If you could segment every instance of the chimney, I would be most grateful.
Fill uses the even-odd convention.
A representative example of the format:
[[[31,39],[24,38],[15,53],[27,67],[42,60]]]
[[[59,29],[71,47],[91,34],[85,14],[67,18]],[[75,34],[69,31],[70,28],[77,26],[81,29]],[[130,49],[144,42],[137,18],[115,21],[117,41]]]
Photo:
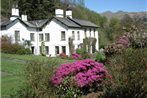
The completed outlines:
[[[22,22],[23,21],[27,21],[27,15],[21,15]]]
[[[17,8],[17,4],[16,7],[12,7],[11,11],[11,15],[10,20],[16,20],[14,19],[19,18],[19,9]]]
[[[64,9],[56,9],[55,11],[55,15],[56,17],[60,17],[63,18],[64,17],[63,10]]]
[[[66,17],[68,17],[72,18],[72,10],[67,10],[66,13]]]

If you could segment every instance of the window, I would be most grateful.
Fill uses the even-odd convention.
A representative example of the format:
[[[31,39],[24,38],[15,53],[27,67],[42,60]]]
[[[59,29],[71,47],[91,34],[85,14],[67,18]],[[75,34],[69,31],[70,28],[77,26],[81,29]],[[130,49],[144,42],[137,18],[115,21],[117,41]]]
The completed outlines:
[[[89,29],[89,32],[91,38],[91,29]]]
[[[65,31],[61,31],[61,40],[63,41],[67,40],[65,38]]]
[[[77,35],[79,41],[80,39],[80,32],[78,30]]]
[[[89,32],[90,34],[90,38],[91,36],[91,32]]]
[[[39,34],[39,41],[43,41],[43,34]]]
[[[35,38],[34,33],[30,33],[30,39],[31,41],[35,41]]]
[[[15,31],[15,39],[16,43],[18,41],[20,41],[20,31]]]
[[[34,54],[34,46],[32,46],[31,49],[32,54]]]
[[[95,33],[96,29],[94,29],[94,38],[96,36]]]
[[[87,29],[84,30],[85,37],[87,37],[87,33],[86,35]]]
[[[50,34],[49,33],[45,33],[45,41],[49,41],[50,39]]]
[[[55,54],[59,54],[59,46],[55,46]]]
[[[66,55],[66,46],[62,46],[62,53],[65,53]]]
[[[49,54],[49,47],[47,46],[45,46],[46,54]]]
[[[74,41],[75,39],[75,33],[76,32],[72,31],[72,37]]]

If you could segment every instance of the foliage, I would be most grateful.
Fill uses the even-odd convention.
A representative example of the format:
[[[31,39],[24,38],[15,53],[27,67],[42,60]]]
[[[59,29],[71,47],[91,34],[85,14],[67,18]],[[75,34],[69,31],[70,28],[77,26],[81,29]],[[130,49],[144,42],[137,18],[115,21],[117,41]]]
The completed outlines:
[[[31,54],[31,53],[30,49],[26,48],[23,46],[18,44],[12,43],[11,42],[11,38],[7,36],[2,36],[1,41],[1,52],[5,53],[18,54],[22,55],[23,54]]]
[[[119,37],[117,41],[114,43],[109,45],[104,49],[104,53],[107,55],[120,54],[122,53],[124,49],[129,47],[130,43],[129,38],[126,36],[122,36],[120,37]]]
[[[28,18],[28,19],[32,20],[43,19],[50,17],[54,14],[55,6],[55,1],[51,0],[28,0],[30,1],[26,0],[17,0],[18,2],[18,6],[20,10],[21,15],[22,14],[26,14],[27,12]]]
[[[69,87],[79,88],[81,91],[81,93],[85,93],[86,95],[86,93],[98,90],[102,90],[101,84],[104,79],[105,79],[107,75],[107,71],[102,63],[99,63],[89,59],[85,60],[83,60],[77,61],[73,63],[63,64],[58,68],[54,75],[51,79],[51,81],[55,87],[59,88],[64,85],[65,87],[63,88],[71,88]]]
[[[43,42],[45,41],[41,42],[41,48],[40,52],[42,56],[46,56],[45,49],[45,42]]]
[[[76,53],[73,53],[72,56],[73,59],[81,59],[81,55]]]
[[[86,48],[81,47],[83,48],[80,48],[76,49],[76,53],[82,56],[80,57],[84,59],[91,58],[92,55],[88,52],[84,49]]]
[[[93,56],[88,52],[86,52],[83,48],[82,53],[81,55],[83,59],[91,58]]]
[[[147,48],[147,37],[143,38],[141,40],[139,39],[133,40],[131,44],[132,47],[135,48]]]
[[[146,98],[147,96],[147,75],[146,77],[147,71],[146,72],[147,66],[147,49],[134,49],[128,48],[128,49],[124,51],[121,55],[116,55],[112,57],[114,58],[108,58],[107,66],[113,77],[113,85],[109,86],[106,87],[104,95],[104,98]]]
[[[60,58],[65,59],[69,57],[64,53],[60,53],[59,56]]]
[[[83,41],[83,49],[88,52],[90,53],[91,50],[92,52],[91,47],[93,47],[95,52],[96,48],[95,50],[96,40],[97,42],[96,38],[88,37],[90,38],[84,38]]]
[[[33,77],[36,73],[36,72],[44,74],[45,73],[40,72],[40,70],[35,70],[35,73],[27,73],[27,72],[26,68],[29,67],[28,69],[34,69],[32,68],[37,67],[40,65],[38,65],[34,63],[34,65],[30,66],[30,63],[34,62],[34,61],[39,63],[39,64],[41,63],[40,67],[42,65],[49,65],[44,68],[51,68],[48,73],[51,73],[55,71],[53,69],[60,65],[60,64],[72,62],[75,60],[69,60],[57,58],[46,57],[42,56],[28,55],[23,55],[11,54],[1,53],[1,72],[2,70],[1,79],[1,84],[2,82],[1,89],[2,87],[1,92],[2,98],[24,98],[19,96],[25,94],[27,96],[30,96],[26,94],[30,94],[27,92],[34,91],[33,89],[28,86],[28,82],[27,81],[31,79],[28,79],[30,76],[29,77],[25,76],[30,74]],[[54,96],[50,95],[50,96],[46,98],[55,98]],[[37,75],[36,76],[38,76],[38,79],[40,79],[40,77],[41,76]],[[26,70],[26,74],[24,74],[24,70]],[[56,90],[55,88],[52,93],[54,93],[54,90]],[[32,79],[32,80],[35,79],[37,78],[33,78]],[[42,85],[38,82],[39,84],[37,85]],[[41,78],[45,78],[47,77],[43,77]],[[50,89],[50,88],[51,87],[47,88]],[[46,79],[41,79],[44,80]],[[45,69],[44,71],[46,71]],[[37,79],[36,81],[38,81]],[[26,97],[28,98],[30,97]],[[40,98],[42,98],[41,96]],[[57,98],[59,98],[58,96]],[[51,67],[52,66],[54,67]],[[49,76],[48,77],[49,79]]]
[[[26,80],[26,82],[25,82],[23,87],[19,87],[21,88],[17,90],[16,93],[11,95],[12,96],[15,98],[58,98],[55,93],[56,92],[52,88],[52,86],[50,82],[49,83],[50,78],[53,74],[55,69],[56,69],[57,66],[54,66],[59,64],[59,62],[53,60],[43,61],[33,60],[31,61],[30,61],[26,64],[24,70],[25,68],[25,73],[24,73]]]
[[[104,53],[108,56],[110,56],[116,54],[121,54],[125,48],[124,47],[122,44],[118,44],[112,43],[114,44],[109,45],[104,49]]]
[[[74,52],[74,47],[75,47],[73,43],[73,39],[71,38],[67,39],[69,40],[68,44],[69,46],[69,50],[71,56]]]
[[[126,36],[121,36],[121,38],[120,36],[116,42],[118,44],[122,44],[125,48],[129,47],[130,41],[129,43],[129,38]]]
[[[144,20],[138,17],[131,18],[131,17],[127,15],[126,14],[122,20],[121,24],[123,28],[123,30],[129,38],[131,47],[136,48],[141,48],[146,47],[145,43],[147,42],[143,39],[146,39],[147,35],[146,34],[146,30],[145,32],[146,28],[144,21]]]
[[[77,48],[76,51],[77,54],[82,54],[82,49],[81,48]]]
[[[97,51],[95,60],[99,62],[103,62],[103,64],[106,60],[106,57],[104,53],[102,52],[98,52]]]

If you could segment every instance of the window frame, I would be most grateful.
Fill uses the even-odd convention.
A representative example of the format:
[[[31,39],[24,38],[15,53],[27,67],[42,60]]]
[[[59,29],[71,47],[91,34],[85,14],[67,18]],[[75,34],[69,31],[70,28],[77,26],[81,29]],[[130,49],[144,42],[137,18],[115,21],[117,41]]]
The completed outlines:
[[[40,33],[39,36],[39,42],[44,41],[44,38],[43,33]],[[42,38],[40,38],[40,35],[42,35]]]
[[[60,54],[60,51],[59,46],[55,46],[55,53],[56,55]],[[56,49],[57,49],[57,50],[56,51]]]
[[[20,31],[18,30],[13,31],[16,33],[14,33],[15,37],[15,42],[21,41],[20,40]],[[17,36],[16,37],[16,35],[17,35]]]
[[[66,39],[66,35],[65,31],[61,31],[61,41],[65,41]]]
[[[35,40],[35,33],[30,33],[30,41],[36,41]],[[31,34],[33,34],[33,37],[32,36]],[[33,40],[31,39],[33,38]]]
[[[80,40],[80,31],[77,31],[77,40]]]
[[[45,46],[45,52],[48,56],[49,54],[49,46]]]
[[[45,41],[48,42],[50,41],[50,33],[45,33]]]
[[[65,53],[66,55],[66,46],[62,46],[62,53]]]
[[[74,41],[75,39],[75,31],[72,31],[72,37]]]

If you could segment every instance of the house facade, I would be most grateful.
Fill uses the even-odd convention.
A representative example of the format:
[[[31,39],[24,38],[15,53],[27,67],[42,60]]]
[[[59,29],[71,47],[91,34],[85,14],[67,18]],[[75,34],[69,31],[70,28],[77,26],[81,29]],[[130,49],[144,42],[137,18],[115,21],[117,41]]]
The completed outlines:
[[[15,43],[17,42],[18,43],[22,44],[24,40],[32,41],[31,42],[31,46],[30,48],[33,54],[38,55],[40,55],[41,45],[42,42],[46,43],[45,44],[46,55],[54,57],[61,53],[66,53],[64,54],[69,55],[69,46],[68,41],[69,43],[69,38],[72,38],[74,43],[75,49],[79,48],[81,43],[83,43],[83,39],[87,37],[89,37],[96,38],[97,42],[96,43],[96,50],[99,50],[99,39],[98,32],[97,30],[98,26],[91,22],[86,20],[76,19],[72,17],[72,10],[70,10],[66,11],[66,13],[65,18],[63,13],[64,13],[62,9],[56,9],[55,12],[55,16],[50,19],[48,19],[29,21],[27,19],[27,15],[21,15],[21,18],[19,15],[19,9],[17,8],[12,8],[12,15],[9,20],[2,23],[1,24],[1,36],[7,35],[8,36],[12,38],[12,42]]]

